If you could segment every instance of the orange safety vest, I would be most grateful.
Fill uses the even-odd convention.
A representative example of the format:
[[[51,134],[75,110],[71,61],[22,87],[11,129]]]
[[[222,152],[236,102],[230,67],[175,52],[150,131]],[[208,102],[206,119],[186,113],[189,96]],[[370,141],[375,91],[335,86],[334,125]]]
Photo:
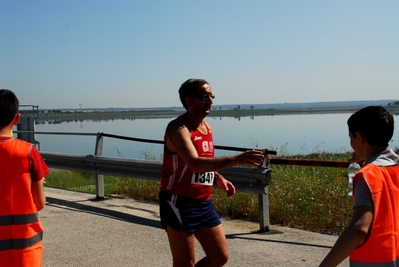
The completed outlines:
[[[42,265],[42,242],[43,228],[38,216],[38,212],[31,193],[31,184],[29,155],[32,147],[30,143],[16,139],[9,139],[2,141],[0,139],[0,267],[11,266],[15,267],[24,266],[34,267]]]
[[[360,173],[362,173],[364,178],[370,189],[374,205],[374,217],[371,227],[371,231],[365,239],[350,255],[350,267],[373,267],[371,266],[388,267],[399,266],[399,165],[387,166],[378,166],[374,164],[367,164],[357,173],[354,179],[354,183],[356,183],[357,178],[361,177]]]

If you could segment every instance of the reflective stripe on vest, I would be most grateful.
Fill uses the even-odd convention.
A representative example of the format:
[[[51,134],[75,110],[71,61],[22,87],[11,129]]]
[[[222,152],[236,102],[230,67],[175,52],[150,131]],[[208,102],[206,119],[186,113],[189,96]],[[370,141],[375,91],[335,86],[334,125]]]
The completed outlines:
[[[41,241],[43,236],[43,232],[41,232],[29,238],[20,239],[16,239],[0,240],[0,251],[14,249],[23,249],[28,248],[36,244]]]
[[[350,261],[350,267],[398,267],[399,265],[399,258],[398,260],[390,262],[382,263],[369,263],[359,262],[351,260]]]
[[[35,213],[33,214],[14,215],[10,215],[0,216],[0,226],[16,225],[25,224],[35,223],[39,221],[38,214],[39,213]]]

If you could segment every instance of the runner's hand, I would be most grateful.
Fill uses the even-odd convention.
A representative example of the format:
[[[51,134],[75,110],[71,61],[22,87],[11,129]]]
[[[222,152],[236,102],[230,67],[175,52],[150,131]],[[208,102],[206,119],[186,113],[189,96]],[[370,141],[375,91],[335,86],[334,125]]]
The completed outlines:
[[[219,187],[220,188],[225,191],[228,198],[236,194],[236,190],[234,186],[231,182],[227,180],[222,176],[219,173],[217,176],[216,182]]]
[[[238,155],[237,156],[237,162],[238,160],[239,164],[246,165],[251,165],[256,166],[258,167],[264,158],[265,157],[262,150],[248,150]]]

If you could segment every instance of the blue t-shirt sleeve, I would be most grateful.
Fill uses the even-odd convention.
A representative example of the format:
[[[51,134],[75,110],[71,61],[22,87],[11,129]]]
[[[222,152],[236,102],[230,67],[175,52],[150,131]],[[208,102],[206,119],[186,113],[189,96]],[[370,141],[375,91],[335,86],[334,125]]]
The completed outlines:
[[[354,186],[354,199],[353,208],[360,206],[374,207],[374,203],[372,197],[371,192],[363,176],[361,176],[356,180],[356,184]]]

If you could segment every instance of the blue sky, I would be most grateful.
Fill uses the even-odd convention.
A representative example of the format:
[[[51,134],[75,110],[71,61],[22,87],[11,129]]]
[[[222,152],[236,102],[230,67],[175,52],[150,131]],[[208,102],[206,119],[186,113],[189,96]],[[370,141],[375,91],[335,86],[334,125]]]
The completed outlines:
[[[265,1],[221,1],[98,0],[0,0],[0,87],[12,90],[19,96],[21,104],[33,104],[45,108],[80,108],[113,107],[158,107],[181,106],[177,92],[180,85],[188,78],[204,78],[210,83],[216,96],[214,104],[243,104],[315,102],[333,101],[399,99],[399,0],[345,0],[289,1],[285,0]]]

